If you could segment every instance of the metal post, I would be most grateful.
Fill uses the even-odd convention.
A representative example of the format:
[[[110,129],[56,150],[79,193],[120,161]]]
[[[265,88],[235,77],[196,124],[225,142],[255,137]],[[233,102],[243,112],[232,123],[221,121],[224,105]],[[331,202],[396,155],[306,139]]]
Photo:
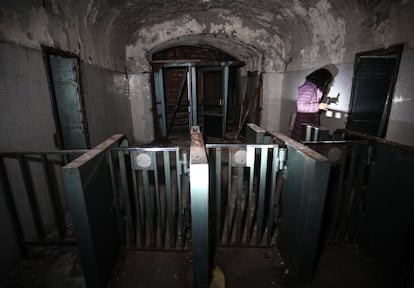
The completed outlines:
[[[264,225],[265,217],[264,212],[266,191],[267,165],[268,152],[268,148],[264,147],[263,147],[259,150],[261,150],[260,169],[260,181],[258,206],[257,225],[257,233],[256,244],[259,244],[262,240]]]
[[[196,67],[192,67],[190,68],[191,82],[191,121],[190,125],[193,126],[197,126],[198,124],[197,106],[198,106],[197,100],[196,81]]]
[[[107,287],[116,263],[118,259],[121,248],[117,218],[113,208],[114,202],[108,163],[105,158],[105,153],[115,146],[119,146],[119,143],[123,140],[124,136],[120,134],[116,134],[106,140],[94,148],[90,150],[62,168],[63,181],[75,230],[75,234],[79,248],[80,257],[84,273],[86,286],[89,288],[96,288]]]
[[[223,124],[222,131],[222,136],[224,137],[226,132],[227,124],[227,112],[228,100],[228,96],[229,76],[229,67],[227,64],[224,68],[224,73],[223,78],[224,76],[223,83],[223,94],[224,100],[223,115],[222,126]]]
[[[165,184],[166,196],[166,200],[167,208],[166,206],[167,214],[168,224],[169,239],[170,248],[174,248],[176,245],[176,237],[174,221],[173,203],[173,199],[171,185],[172,185],[171,181],[171,177],[170,156],[168,151],[164,151],[163,153],[164,165]]]
[[[194,257],[194,287],[198,288],[209,287],[210,276],[209,231],[209,204],[209,170],[206,152],[204,146],[203,137],[198,127],[193,127],[190,151],[190,182],[191,204],[192,228],[193,253]]]
[[[154,72],[155,91],[156,101],[157,111],[160,125],[161,133],[162,136],[165,137],[167,136],[167,127],[166,118],[165,103],[164,90],[163,75],[163,71],[161,67],[158,71]]]
[[[126,244],[128,248],[132,248],[134,241],[135,236],[134,233],[134,229],[132,223],[132,214],[130,200],[130,194],[127,177],[126,170],[126,166],[125,155],[123,151],[118,151],[119,167],[122,191],[123,191],[123,197],[125,214],[126,220],[125,218],[126,224]]]

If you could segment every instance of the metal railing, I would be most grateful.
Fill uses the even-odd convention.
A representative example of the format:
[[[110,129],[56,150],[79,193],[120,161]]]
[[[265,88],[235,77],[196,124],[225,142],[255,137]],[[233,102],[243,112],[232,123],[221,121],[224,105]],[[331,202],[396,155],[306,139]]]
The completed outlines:
[[[186,248],[187,233],[190,227],[190,205],[188,183],[188,169],[187,156],[185,152],[181,154],[178,147],[164,147],[136,148],[114,148],[111,152],[114,170],[118,170],[119,177],[113,176],[115,186],[118,188],[116,197],[125,233],[124,237],[127,247],[133,249],[182,249]]]
[[[31,151],[13,152],[6,152],[0,153],[0,178],[6,201],[17,237],[22,245],[23,250],[25,250],[25,244],[56,244],[67,243],[67,240],[73,238],[71,226],[66,224],[68,210],[63,190],[62,179],[60,173],[60,169],[73,158],[78,156],[88,150],[56,150],[58,151],[35,152]]]
[[[368,141],[326,141],[322,142],[304,142],[305,145],[327,157],[331,162],[331,171],[327,197],[327,202],[325,211],[323,231],[323,236],[326,241],[333,242],[355,242],[358,237],[358,231],[362,220],[364,216],[364,212],[366,192],[366,187],[371,156],[371,149]]]

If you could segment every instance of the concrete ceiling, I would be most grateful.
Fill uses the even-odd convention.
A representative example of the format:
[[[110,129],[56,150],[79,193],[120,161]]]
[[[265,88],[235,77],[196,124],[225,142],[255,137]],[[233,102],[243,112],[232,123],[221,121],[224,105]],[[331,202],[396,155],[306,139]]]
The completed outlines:
[[[82,58],[89,62],[134,72],[150,71],[149,61],[152,53],[176,45],[210,45],[221,49],[247,63],[247,70],[255,70],[283,72],[287,69],[298,69],[331,63],[339,63],[351,60],[358,50],[389,45],[397,41],[406,41],[406,34],[411,35],[413,4],[412,0],[385,1],[381,0],[232,0],[76,0],[69,1],[57,0],[13,0],[2,0],[0,6],[0,39],[17,42],[39,43],[59,47],[80,54]]]

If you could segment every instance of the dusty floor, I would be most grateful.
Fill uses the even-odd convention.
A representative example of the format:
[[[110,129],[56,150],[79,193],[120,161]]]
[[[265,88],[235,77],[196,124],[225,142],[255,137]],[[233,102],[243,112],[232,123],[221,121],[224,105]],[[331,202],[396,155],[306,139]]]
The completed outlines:
[[[193,279],[193,265],[191,253],[187,252],[129,251],[122,255],[109,287],[114,288],[145,287],[162,287],[175,288],[192,287]],[[43,247],[34,249],[28,258],[20,263],[7,279],[1,282],[0,287],[5,288],[67,288],[71,287],[80,288],[86,288],[76,246],[62,246],[50,248]],[[287,275],[279,254],[276,249],[252,248],[218,248],[216,254],[214,266],[219,266],[224,273],[227,288],[238,287],[287,287],[283,284]]]
[[[161,287],[175,288],[192,287],[193,279],[191,252],[128,251],[121,256],[109,288],[149,287]],[[85,284],[76,246],[61,246],[59,247],[33,249],[29,258],[21,262],[10,274],[8,278],[0,282],[0,288],[84,288]],[[243,287],[259,288],[264,287],[298,287],[289,280],[289,270],[285,267],[280,255],[276,249],[252,248],[218,248],[213,265],[218,265],[225,274],[226,288]],[[312,288],[343,288],[347,287],[360,288],[377,288],[394,287],[387,284],[383,276],[372,261],[358,250],[351,246],[327,245],[320,259]]]
[[[41,247],[32,248],[27,258],[21,261],[9,275],[9,277],[0,282],[0,288],[50,288],[54,287],[59,288],[81,288],[86,287],[77,247],[73,245],[69,246]]]
[[[362,251],[356,247],[351,245],[337,245],[331,244],[324,247],[315,273],[313,287],[318,288],[376,288],[395,287],[397,286],[386,284],[388,283],[373,260]]]

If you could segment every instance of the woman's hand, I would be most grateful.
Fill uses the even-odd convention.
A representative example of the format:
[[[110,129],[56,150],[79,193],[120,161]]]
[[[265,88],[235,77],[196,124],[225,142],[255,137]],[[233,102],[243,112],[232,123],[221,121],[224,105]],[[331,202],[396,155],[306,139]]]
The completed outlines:
[[[324,111],[328,110],[329,104],[325,103],[320,103],[319,106],[320,111],[321,110],[326,110]]]

